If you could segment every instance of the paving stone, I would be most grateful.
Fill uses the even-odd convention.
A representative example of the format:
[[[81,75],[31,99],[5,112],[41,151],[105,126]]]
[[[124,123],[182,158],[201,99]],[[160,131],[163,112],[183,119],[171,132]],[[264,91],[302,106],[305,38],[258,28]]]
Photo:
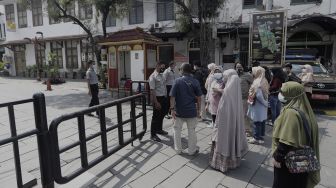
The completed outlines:
[[[137,168],[131,167],[124,170],[117,174],[115,174],[110,178],[109,178],[103,186],[100,187],[105,188],[118,187],[122,187],[127,184],[138,178],[144,174],[140,172],[136,169]]]
[[[179,170],[167,179],[162,183],[161,182],[160,187],[170,188],[174,187],[178,187],[180,188],[188,186],[192,181],[200,175],[201,174],[197,171],[187,166],[185,166]]]
[[[253,169],[247,168],[242,165],[236,169],[230,170],[226,173],[226,177],[222,180],[221,184],[227,187],[238,188],[245,188],[254,174],[255,172],[255,170]]]
[[[261,166],[257,172],[252,179],[251,182],[252,183],[255,185],[262,187],[272,187],[273,173],[273,167],[262,165]]]
[[[196,188],[202,188],[206,187],[209,188],[216,188],[221,182],[221,181],[225,176],[224,174],[218,171],[211,169],[213,168],[208,168],[203,172],[202,172],[200,176],[198,176],[196,180],[192,182],[191,187]]]
[[[209,156],[208,151],[202,151],[204,152],[200,152],[197,157],[192,160],[186,164],[188,166],[198,171],[199,172],[203,172],[209,165]]]
[[[135,165],[135,169],[136,167],[140,172],[145,173],[149,172],[150,171],[158,166],[169,159],[169,157],[159,152],[155,154],[146,158],[142,161]]]
[[[173,173],[179,169],[191,160],[181,155],[176,155],[174,156],[162,164],[160,165],[163,167]]]
[[[142,176],[129,184],[133,188],[149,188],[154,187],[165,180],[166,179],[171,175],[171,174],[172,173],[165,169],[160,166],[159,166],[147,173]]]
[[[320,184],[325,187],[332,188],[336,188],[336,180],[335,178],[336,170],[322,165],[321,172],[320,171],[321,176],[321,180]]]

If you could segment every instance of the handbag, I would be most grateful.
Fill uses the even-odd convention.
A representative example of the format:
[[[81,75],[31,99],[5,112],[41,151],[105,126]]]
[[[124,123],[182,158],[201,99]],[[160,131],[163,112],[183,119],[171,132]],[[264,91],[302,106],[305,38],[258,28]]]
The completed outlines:
[[[302,120],[304,129],[307,139],[309,145],[304,146],[295,150],[288,152],[286,156],[285,157],[285,163],[290,173],[306,173],[313,172],[321,169],[320,164],[318,160],[314,151],[311,146],[311,131],[308,125],[308,122],[303,112],[300,110],[293,108],[295,110],[299,113]]]

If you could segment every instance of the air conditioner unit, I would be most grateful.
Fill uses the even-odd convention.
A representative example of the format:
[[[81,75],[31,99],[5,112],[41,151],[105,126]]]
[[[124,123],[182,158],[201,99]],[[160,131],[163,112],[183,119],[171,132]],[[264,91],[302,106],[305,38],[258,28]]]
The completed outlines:
[[[162,24],[160,22],[156,22],[154,25],[155,30],[156,29],[158,29],[162,28]]]

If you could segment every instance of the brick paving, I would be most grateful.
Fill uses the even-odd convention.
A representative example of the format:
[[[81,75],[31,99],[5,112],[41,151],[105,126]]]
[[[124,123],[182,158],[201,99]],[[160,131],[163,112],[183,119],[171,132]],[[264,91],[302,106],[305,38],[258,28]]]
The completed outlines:
[[[214,170],[208,165],[210,147],[209,143],[211,131],[203,121],[197,125],[197,136],[200,153],[195,156],[188,156],[187,154],[177,155],[173,149],[172,126],[172,120],[164,120],[164,129],[168,131],[169,135],[162,138],[162,143],[152,142],[149,138],[149,131],[141,142],[135,141],[133,146],[129,145],[72,181],[65,185],[56,185],[56,187],[110,187],[143,188],[156,187],[160,188],[183,187],[201,188],[206,187],[230,187],[235,188],[244,187],[271,187],[273,175],[270,152],[271,140],[271,127],[268,128],[264,145],[249,145],[249,151],[244,155],[241,166],[224,174]],[[45,91],[46,86],[33,80],[0,78],[0,103],[22,99],[29,98],[36,92],[44,92],[46,96],[48,119],[49,124],[55,118],[63,114],[86,108],[90,98],[87,94],[86,83],[77,81],[71,81],[59,86],[53,86],[54,91]],[[327,116],[318,116],[321,140],[322,181],[319,187],[335,187],[336,183],[334,176],[336,172],[336,153],[333,146],[336,142],[336,130],[335,117]],[[27,173],[27,177],[31,176],[40,179],[37,148],[35,136],[20,141],[20,152],[23,171]],[[14,169],[12,145],[0,146],[0,181],[13,185]],[[22,133],[35,127],[32,106],[28,105],[19,105],[15,110],[18,133]],[[66,121],[60,125],[59,133],[60,145],[65,146],[78,140],[78,129],[75,121]],[[77,147],[61,155],[62,173],[69,174],[80,167],[79,148]],[[100,137],[87,143],[89,161],[101,155],[101,148]],[[6,109],[0,109],[0,140],[9,136],[8,116]],[[85,117],[86,136],[99,132],[99,120],[94,117]],[[106,111],[108,127],[116,124],[116,108],[111,108]],[[118,144],[117,131],[112,131],[108,136],[108,145],[110,149]],[[109,92],[103,90],[100,94],[101,102],[112,100]],[[128,119],[130,110],[129,104],[124,104],[123,109],[123,117]],[[148,128],[151,120],[152,111],[147,110]],[[183,148],[187,149],[187,140],[183,138]],[[138,120],[137,125],[140,131],[142,120]],[[187,134],[186,126],[182,132],[185,138]],[[125,138],[129,137],[130,133],[125,132]],[[41,187],[39,181],[36,187]],[[125,125],[126,131],[129,125]]]

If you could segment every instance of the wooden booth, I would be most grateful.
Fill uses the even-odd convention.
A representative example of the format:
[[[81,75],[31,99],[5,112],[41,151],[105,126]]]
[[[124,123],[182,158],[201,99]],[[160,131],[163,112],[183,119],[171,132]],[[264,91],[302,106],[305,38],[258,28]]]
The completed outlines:
[[[145,32],[140,28],[134,28],[136,29],[124,30],[109,34],[106,38],[99,42],[106,50],[108,69],[108,84],[110,89],[115,89],[124,86],[125,82],[130,80],[135,81],[142,81],[147,80],[150,75],[153,71],[155,67],[157,60],[157,48],[159,41],[161,40],[150,34]]]

